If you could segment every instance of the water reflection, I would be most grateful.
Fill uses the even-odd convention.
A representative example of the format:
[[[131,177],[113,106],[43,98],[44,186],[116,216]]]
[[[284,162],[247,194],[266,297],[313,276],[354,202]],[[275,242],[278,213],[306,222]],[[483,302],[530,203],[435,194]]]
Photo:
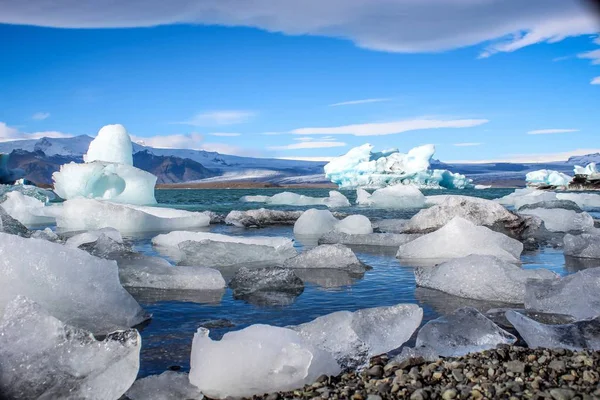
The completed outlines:
[[[353,273],[339,269],[322,269],[313,268],[309,269],[295,269],[293,273],[306,283],[311,283],[324,288],[338,288],[346,286],[351,286],[364,277],[364,273]]]
[[[226,289],[214,290],[187,290],[171,289],[167,290],[163,289],[145,288],[131,288],[125,288],[139,303],[152,304],[165,301],[170,301],[187,302],[203,304],[220,304]]]

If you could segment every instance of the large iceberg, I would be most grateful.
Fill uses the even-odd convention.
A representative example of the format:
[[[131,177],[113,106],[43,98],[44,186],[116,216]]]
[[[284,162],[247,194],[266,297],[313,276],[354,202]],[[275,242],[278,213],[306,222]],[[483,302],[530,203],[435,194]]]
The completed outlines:
[[[48,313],[36,303],[22,296],[18,296],[7,305],[0,327],[0,397],[4,399],[69,399],[112,400],[120,398],[134,381],[138,373],[141,338],[138,332],[134,329],[109,333],[103,341],[97,341],[91,333],[65,324]]]
[[[537,187],[551,186],[556,187],[567,187],[573,179],[572,177],[562,173],[553,170],[543,169],[541,170],[533,171],[526,174],[526,181],[528,186]]]
[[[357,205],[383,208],[394,208],[398,209],[409,208],[421,208],[425,206],[426,199],[419,189],[411,185],[398,184],[375,190],[372,194],[361,188],[357,189]]]
[[[400,183],[412,185],[423,188],[461,188],[472,187],[472,181],[463,175],[453,173],[446,170],[430,169],[430,162],[435,152],[435,147],[431,145],[425,145],[411,149],[407,154],[400,153],[396,148],[382,152],[372,152],[373,147],[370,143],[351,149],[346,155],[335,158],[324,167],[326,177],[343,188],[379,188]]]
[[[331,354],[314,346],[294,330],[266,325],[252,325],[242,330],[226,333],[220,341],[213,341],[209,336],[209,331],[204,328],[199,328],[193,339],[191,357],[190,382],[199,388],[203,394],[212,398],[243,397],[299,388],[314,381],[321,375],[337,375],[341,370],[336,361]]]
[[[61,166],[60,171],[53,173],[55,192],[64,199],[85,198],[93,198],[109,200],[116,202],[134,204],[155,204],[154,189],[157,177],[133,166],[132,147],[131,139],[122,125],[108,125],[100,129],[96,138],[91,142],[83,164],[70,163]]]
[[[350,203],[344,195],[337,191],[329,191],[329,197],[323,198],[319,198],[302,195],[291,192],[284,192],[276,194],[272,196],[256,195],[243,196],[239,201],[246,202],[257,202],[266,203],[272,205],[290,205],[299,206],[320,205],[324,205],[330,208],[349,207]]]
[[[39,239],[27,239],[13,235],[0,233],[0,315],[5,306],[17,295],[23,295],[44,306],[52,315],[69,324],[99,334],[105,334],[115,330],[135,326],[149,317],[140,306],[120,284],[117,264],[113,261],[104,260],[90,255],[84,251]]]

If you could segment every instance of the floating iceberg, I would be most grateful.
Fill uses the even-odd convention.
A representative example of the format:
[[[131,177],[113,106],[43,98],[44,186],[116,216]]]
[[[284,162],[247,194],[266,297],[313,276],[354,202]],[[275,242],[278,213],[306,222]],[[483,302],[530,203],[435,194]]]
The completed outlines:
[[[147,172],[133,167],[132,144],[129,136],[122,125],[107,125],[102,128],[95,139],[91,142],[87,153],[84,157],[85,164],[70,163],[61,166],[60,171],[53,173],[54,186],[56,193],[65,200],[79,198],[92,198],[108,200],[115,202],[133,204],[155,204],[154,189],[157,177]]]
[[[552,192],[528,188],[524,188],[522,189],[517,189],[512,193],[496,200],[501,205],[514,207],[515,209],[519,209],[525,205],[548,201],[553,201],[557,199],[556,193]]]
[[[364,273],[357,273],[343,269],[321,268],[303,268],[301,269],[294,269],[294,274],[300,278],[305,283],[310,283],[325,288],[336,288],[353,285],[358,280],[364,278]]]
[[[225,223],[239,227],[261,227],[271,225],[294,225],[297,219],[302,215],[303,211],[291,211],[271,210],[263,208],[257,209],[243,211],[233,210],[225,217]]]
[[[126,287],[138,287],[168,290],[219,290],[226,287],[225,280],[219,271],[214,269],[203,267],[181,266],[172,266],[165,262],[165,265],[144,265],[123,267],[119,269],[120,282]]]
[[[314,381],[321,375],[337,375],[341,370],[331,354],[314,346],[298,333],[290,329],[264,325],[252,325],[242,330],[226,333],[219,342],[209,338],[207,329],[199,328],[193,339],[191,357],[190,383],[199,388],[203,394],[212,398],[244,397],[299,388]]]
[[[238,243],[255,245],[268,246],[282,249],[289,248],[293,248],[293,240],[282,237],[256,236],[234,236],[215,233],[205,232],[174,231],[167,234],[162,234],[157,236],[152,239],[152,243],[156,246],[169,247],[173,247],[177,248],[180,244],[186,241],[191,241],[200,242],[205,240],[209,240],[217,242]]]
[[[420,324],[423,316],[423,310],[415,304],[400,304],[393,306],[362,309],[354,312],[346,311],[335,312],[318,318],[310,322],[291,327],[301,335],[307,342],[332,354],[336,359],[342,368],[359,368],[367,365],[371,357],[391,351],[398,348],[408,341]]]
[[[578,235],[567,234],[564,238],[564,255],[580,258],[600,259],[600,230],[596,229],[589,232]]]
[[[567,175],[553,170],[542,169],[542,170],[533,171],[526,174],[526,181],[528,186],[537,187],[551,186],[560,187],[567,187],[573,179],[573,177]]]
[[[425,206],[425,197],[418,188],[410,185],[398,184],[375,190],[372,194],[361,188],[357,189],[357,205],[384,208],[393,208],[397,209],[412,208],[421,208]]]
[[[123,243],[123,239],[119,231],[113,228],[104,228],[102,229],[84,232],[73,236],[68,239],[64,245],[76,248],[82,245],[91,243],[96,242],[102,237],[106,237],[120,244]]]
[[[15,219],[27,226],[35,226],[53,224],[56,219],[44,215],[45,204],[36,198],[25,195],[17,191],[12,191],[5,194],[6,199],[0,205],[3,209]]]
[[[461,188],[472,187],[472,181],[464,176],[452,173],[446,170],[430,169],[430,163],[436,148],[432,145],[425,145],[411,149],[407,154],[403,154],[394,149],[378,153],[372,152],[373,146],[366,144],[352,149],[345,155],[334,159],[324,167],[326,177],[343,188],[379,188],[400,183],[425,188]]]
[[[45,214],[55,216],[58,228],[71,231],[85,231],[111,227],[123,232],[135,232],[164,231],[180,229],[190,229],[209,226],[210,222],[210,217],[202,213],[156,207],[143,207],[82,198],[65,201],[61,206],[51,207],[46,207]]]
[[[369,246],[392,247],[398,247],[416,239],[423,235],[417,234],[405,234],[383,233],[376,233],[361,235],[348,234],[332,231],[320,237],[317,244],[342,244],[350,246]]]
[[[13,399],[75,399],[112,400],[120,398],[135,380],[138,373],[141,338],[137,331],[132,329],[108,334],[103,341],[97,341],[91,333],[65,324],[46,312],[36,303],[19,295],[7,305],[0,327],[0,392],[2,398]]]
[[[309,209],[300,216],[294,225],[294,229],[293,230],[295,235],[319,236],[331,231],[332,231],[339,222],[330,211],[326,210]]]
[[[556,197],[561,200],[569,200],[574,202],[580,207],[585,210],[600,209],[600,195],[596,194],[586,193],[557,193]]]
[[[593,318],[600,315],[600,268],[590,268],[559,279],[545,280],[534,280],[527,282],[526,286],[525,303],[525,308],[546,313],[567,314],[579,319]]]
[[[360,235],[369,234],[373,233],[372,225],[370,221],[366,216],[360,215],[350,215],[337,223],[334,229],[337,232],[348,234]]]
[[[522,243],[501,233],[495,232],[485,227],[476,225],[460,217],[456,217],[438,230],[415,239],[399,247],[397,258],[404,259],[419,259],[423,261],[430,260],[434,263],[444,260],[463,257],[474,254],[495,256],[505,261],[516,263],[520,262],[520,255],[523,249]]]
[[[159,375],[152,375],[135,381],[131,388],[126,393],[127,398],[133,400],[202,400],[204,397],[198,388],[194,386],[189,382],[189,378],[187,373],[167,371]]]
[[[578,213],[572,210],[556,209],[549,209],[540,208],[536,209],[521,209],[520,214],[537,216],[542,219],[546,228],[552,232],[585,231],[594,228],[594,220],[588,213],[584,212]]]
[[[365,265],[359,261],[355,254],[347,247],[340,244],[323,244],[287,260],[283,264],[284,268],[297,269],[317,268],[322,269],[327,269],[331,268],[338,269],[342,269],[357,273],[361,273],[366,271]]]
[[[31,232],[22,224],[17,220],[12,217],[0,206],[0,232],[16,235],[27,238],[31,236]]]
[[[443,357],[459,357],[467,354],[496,348],[499,344],[512,344],[516,342],[516,337],[503,330],[474,308],[466,307],[457,310],[450,314],[428,322],[419,330],[416,341],[416,348],[424,347],[433,351]]]
[[[504,261],[492,256],[478,255],[472,255],[467,257],[452,260],[433,267],[420,267],[415,270],[416,284],[419,286],[439,290],[457,296],[480,300],[510,303],[523,303],[525,295],[525,285],[528,279],[554,279],[559,278],[556,274],[546,269],[528,270]]]
[[[555,348],[567,349],[576,351],[586,349],[590,349],[596,351],[600,350],[600,317],[589,320],[580,321],[569,324],[561,325],[548,325],[538,322],[515,311],[510,310],[506,312],[506,317],[515,328],[530,348],[546,348],[557,349]]]
[[[328,198],[317,198],[298,194],[291,192],[284,192],[276,194],[272,196],[265,196],[261,195],[253,196],[243,196],[239,201],[246,202],[257,202],[266,203],[272,205],[290,205],[299,206],[324,205],[330,208],[349,207],[350,203],[344,195],[337,191],[330,191]]]
[[[537,203],[531,204],[526,204],[519,208],[518,211],[531,210],[540,208],[545,209],[558,209],[571,210],[579,213],[583,211],[576,203],[570,200],[560,200],[556,199],[551,201],[542,201]]]
[[[390,233],[399,234],[405,232],[405,226],[408,222],[408,219],[384,219],[380,220],[373,221],[372,225],[375,232]]]
[[[44,306],[52,315],[69,324],[99,334],[104,334],[115,330],[135,326],[149,317],[136,301],[124,290],[119,281],[117,263],[95,257],[81,250],[38,239],[26,239],[13,235],[0,233],[0,314],[5,305],[17,295],[23,295]]]
[[[577,166],[577,164],[574,168],[574,174],[577,175],[581,175],[585,177],[590,180],[596,180],[600,179],[600,171],[599,171],[596,163],[592,162],[585,167]]]

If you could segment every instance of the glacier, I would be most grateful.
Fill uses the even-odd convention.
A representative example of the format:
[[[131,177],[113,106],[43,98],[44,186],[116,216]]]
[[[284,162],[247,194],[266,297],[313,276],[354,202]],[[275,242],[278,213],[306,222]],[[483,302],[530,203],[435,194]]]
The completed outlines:
[[[435,146],[430,144],[411,149],[407,154],[400,153],[397,149],[393,149],[380,152],[373,152],[374,145],[368,144],[353,148],[346,154],[330,161],[324,168],[326,177],[341,188],[380,188],[401,183],[422,188],[453,188],[460,189],[473,187],[471,180],[462,175],[439,169],[430,170],[430,163],[435,152]]]

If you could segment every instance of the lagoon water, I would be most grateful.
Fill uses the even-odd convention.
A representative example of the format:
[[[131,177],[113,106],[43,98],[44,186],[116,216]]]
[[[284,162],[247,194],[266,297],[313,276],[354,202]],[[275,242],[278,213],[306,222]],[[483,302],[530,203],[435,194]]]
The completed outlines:
[[[361,277],[352,276],[336,271],[326,275],[315,273],[303,277],[307,281],[304,292],[297,297],[287,297],[249,302],[234,298],[230,289],[219,292],[195,292],[139,290],[132,293],[147,311],[153,315],[153,319],[140,330],[143,340],[140,376],[160,373],[171,367],[179,367],[183,370],[189,370],[189,358],[193,334],[200,325],[209,328],[211,337],[217,339],[230,330],[238,330],[253,324],[267,324],[282,326],[303,323],[322,315],[341,310],[356,310],[361,308],[392,305],[400,303],[418,303],[424,310],[424,322],[462,306],[471,305],[483,310],[505,305],[462,299],[428,289],[416,288],[412,266],[400,262],[395,258],[396,248],[353,248],[359,259],[372,268]],[[243,210],[263,207],[286,210],[307,209],[311,207],[277,206],[239,202],[240,197],[253,194],[270,195],[278,193],[283,189],[221,189],[217,190],[158,190],[156,196],[160,205],[194,211],[208,210],[223,214],[233,210]],[[560,249],[545,248],[537,251],[524,252],[522,258],[524,268],[548,268],[562,275],[575,272],[583,266],[565,259]],[[293,237],[292,226],[279,226],[260,229],[244,229],[223,225],[211,225],[210,231],[238,235],[259,235]],[[409,218],[419,210],[388,210],[353,206],[335,210],[350,214],[363,214],[374,220],[388,218]],[[424,190],[425,195],[458,194],[494,199],[510,193],[512,189],[450,191],[444,190]],[[149,233],[139,236],[126,237],[138,251],[148,255],[158,256],[149,240],[158,233]],[[328,196],[328,189],[299,189],[290,191],[316,197]],[[355,191],[343,191],[351,203],[355,203]],[[298,250],[315,244],[296,242]]]

